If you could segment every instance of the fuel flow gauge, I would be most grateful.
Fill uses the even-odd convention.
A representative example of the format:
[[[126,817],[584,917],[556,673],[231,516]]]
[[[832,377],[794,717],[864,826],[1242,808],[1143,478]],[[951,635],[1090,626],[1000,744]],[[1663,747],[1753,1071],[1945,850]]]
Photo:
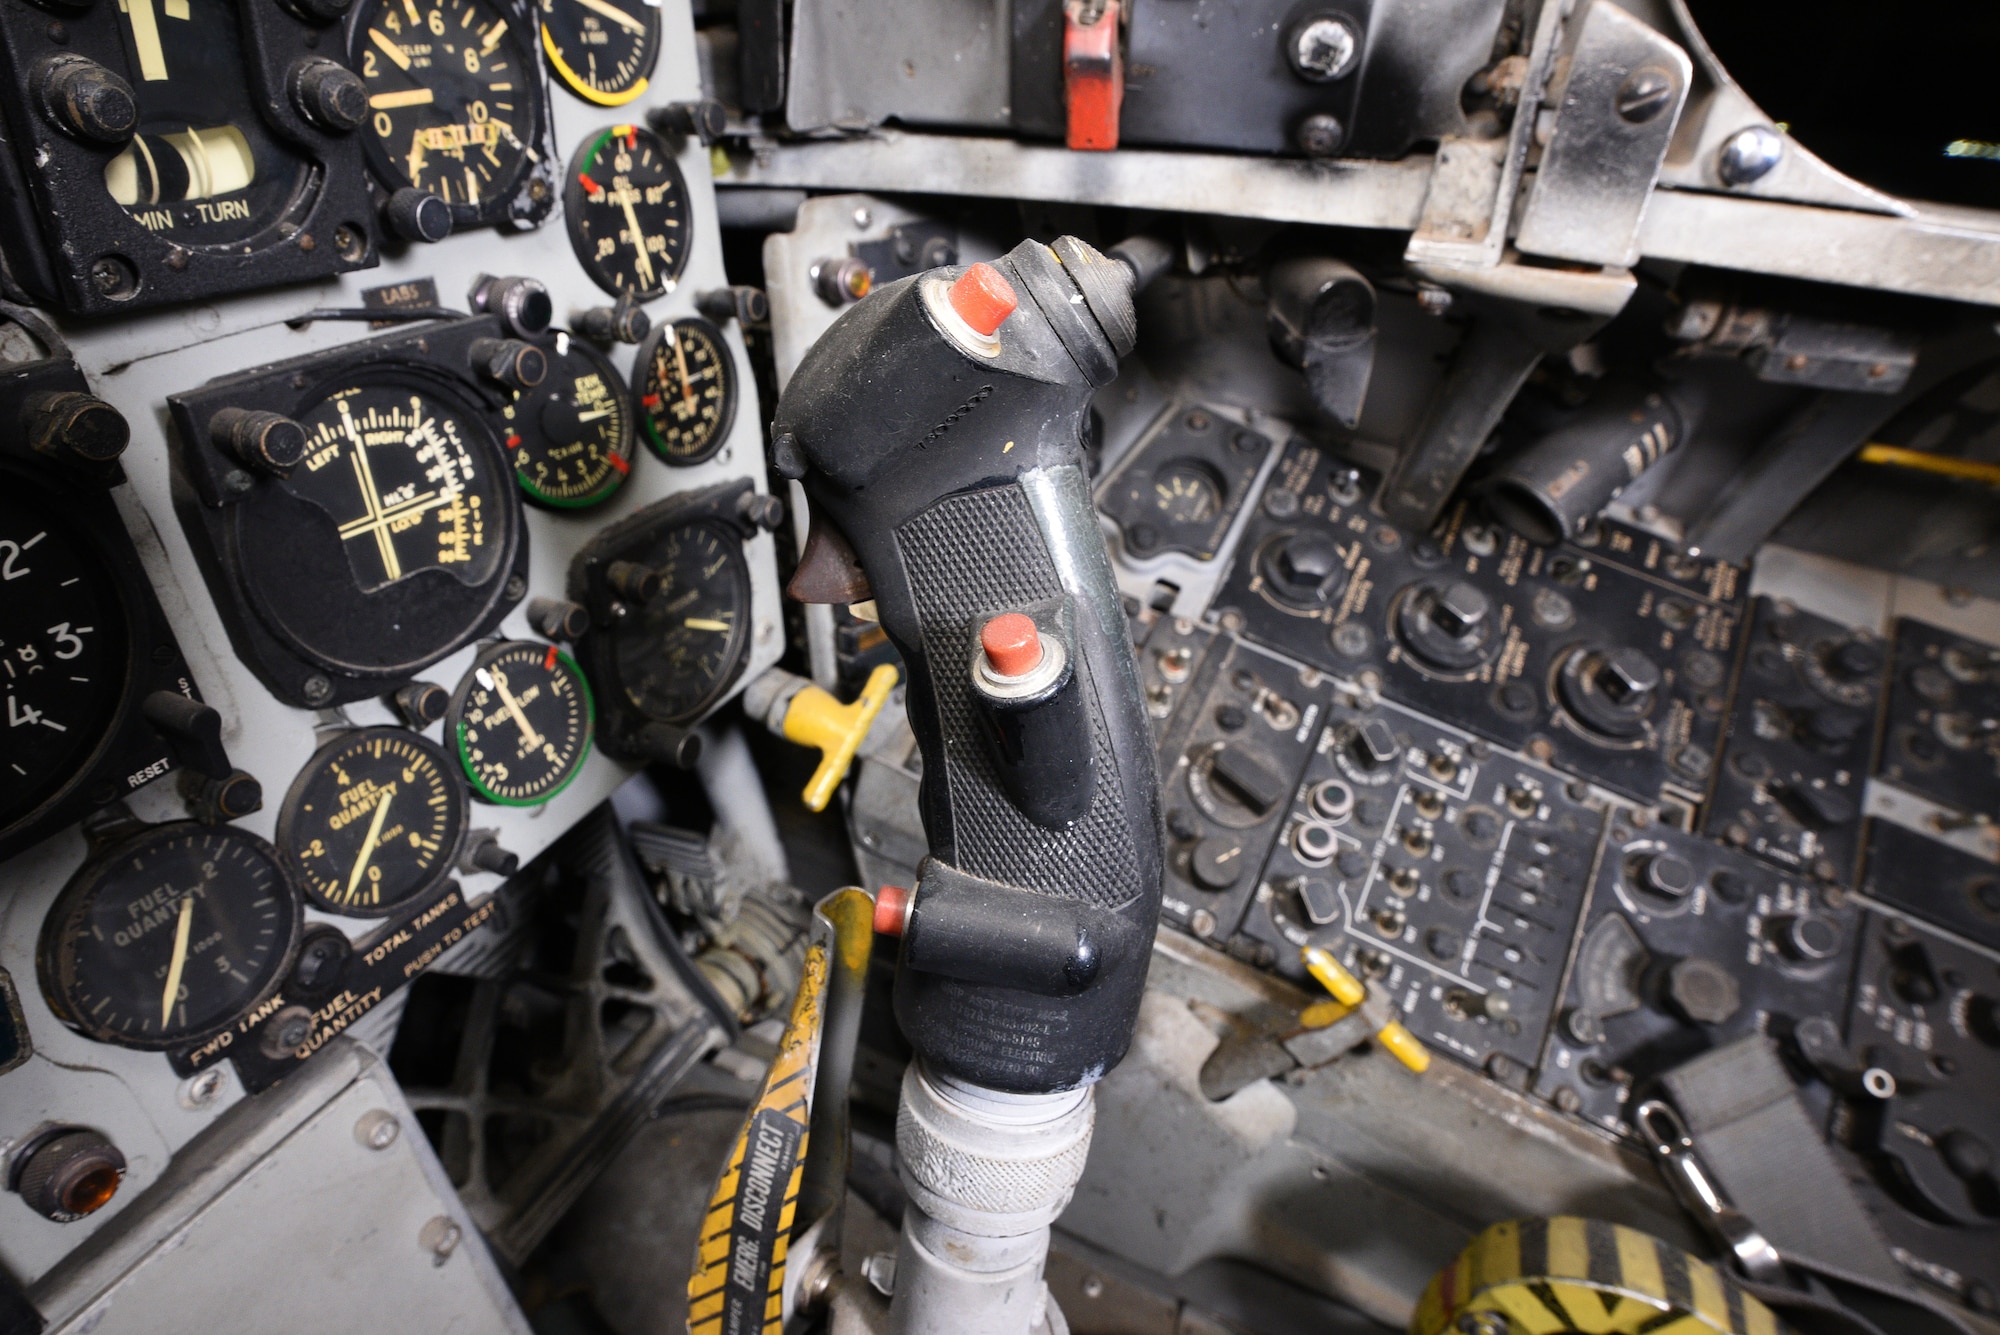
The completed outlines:
[[[461,766],[481,799],[503,805],[528,806],[546,801],[572,782],[589,754],[593,733],[593,709],[590,689],[576,663],[554,646],[527,642],[499,642],[482,651],[452,699],[445,722],[446,734],[455,746]]]

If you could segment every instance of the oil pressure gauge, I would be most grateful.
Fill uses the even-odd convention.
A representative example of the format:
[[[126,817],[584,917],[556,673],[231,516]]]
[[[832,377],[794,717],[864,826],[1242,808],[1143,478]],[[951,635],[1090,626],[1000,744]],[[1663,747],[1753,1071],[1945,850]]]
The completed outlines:
[[[555,75],[576,95],[600,106],[618,106],[631,102],[645,92],[660,49],[660,20],[657,0],[542,0],[541,36],[544,52]]]
[[[398,728],[369,728],[339,736],[316,752],[294,780],[278,819],[278,843],[298,874],[304,894],[315,906],[339,914],[370,917],[391,915],[426,894],[449,873],[465,830],[466,802],[462,782],[445,751],[418,734]]]
[[[483,650],[453,696],[444,728],[478,797],[510,807],[536,805],[556,795],[576,777],[588,755],[593,737],[593,708],[590,690],[575,662],[553,645],[502,641]]]
[[[565,210],[571,241],[580,264],[597,284],[613,296],[628,292],[637,300],[651,300],[672,290],[686,261],[691,242],[690,210],[686,184],[675,158],[662,139],[646,128],[628,124],[608,128],[586,140],[570,164],[565,191]]]
[[[701,463],[715,456],[726,441],[736,410],[736,373],[732,356],[719,328],[705,319],[691,317],[658,326],[641,345],[636,369],[642,429],[649,445],[667,464],[683,466]]]

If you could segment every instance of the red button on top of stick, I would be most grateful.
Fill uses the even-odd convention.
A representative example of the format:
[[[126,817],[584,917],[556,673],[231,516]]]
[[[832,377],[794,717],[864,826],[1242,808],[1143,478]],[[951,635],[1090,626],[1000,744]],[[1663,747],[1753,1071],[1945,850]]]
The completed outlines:
[[[876,933],[892,936],[901,936],[906,926],[912,892],[901,887],[884,884],[876,896],[873,913],[873,926]]]
[[[971,328],[984,337],[991,337],[1018,305],[1016,293],[1003,275],[991,265],[981,262],[974,264],[952,284],[947,296],[951,307]]]
[[[981,645],[995,673],[1007,677],[1019,677],[1031,671],[1041,662],[1043,654],[1035,622],[1025,614],[1009,612],[993,617],[981,630]]]

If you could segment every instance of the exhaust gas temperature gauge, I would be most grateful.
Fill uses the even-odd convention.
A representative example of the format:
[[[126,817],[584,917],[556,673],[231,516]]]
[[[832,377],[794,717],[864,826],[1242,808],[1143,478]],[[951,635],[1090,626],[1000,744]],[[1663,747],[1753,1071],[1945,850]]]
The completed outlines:
[[[456,747],[461,764],[480,798],[503,805],[526,806],[548,801],[574,779],[589,754],[593,732],[593,708],[589,688],[575,662],[553,645],[502,641],[483,650],[453,697],[445,722],[446,735]]]
[[[644,93],[659,53],[660,27],[658,0],[542,0],[541,39],[550,65],[562,82],[581,98],[605,107],[629,103]]]
[[[641,422],[648,443],[667,464],[684,466],[702,463],[713,457],[725,442],[736,411],[736,375],[731,355],[720,329],[705,319],[691,317],[658,326],[641,346],[637,367]]]
[[[581,508],[601,504],[617,492],[631,472],[633,421],[624,381],[607,357],[583,341],[558,330],[549,341],[550,371],[543,383],[502,410],[511,427],[506,443],[513,457],[517,479],[529,501],[556,508]]]
[[[370,728],[338,737],[316,753],[296,777],[279,816],[278,841],[298,873],[304,893],[315,906],[339,914],[371,917],[388,915],[418,899],[447,876],[465,829],[466,799],[450,759],[443,750],[416,733],[396,728]]]
[[[648,129],[629,124],[612,127],[585,141],[570,165],[565,192],[565,211],[572,244],[580,264],[598,285],[613,295],[629,292],[636,300],[651,300],[672,290],[689,254],[691,230],[687,187],[679,166],[664,142]]]
[[[92,1039],[144,1050],[161,1050],[198,1042],[227,1029],[269,995],[285,975],[298,941],[302,918],[299,896],[275,848],[245,830],[185,822],[149,827],[100,847],[63,890],[45,919],[37,956],[43,994],[59,1018]]]

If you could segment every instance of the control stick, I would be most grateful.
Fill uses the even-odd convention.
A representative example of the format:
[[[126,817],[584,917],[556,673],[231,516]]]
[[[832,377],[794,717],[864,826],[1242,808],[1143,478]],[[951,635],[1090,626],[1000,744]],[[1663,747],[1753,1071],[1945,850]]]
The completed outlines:
[[[910,1197],[893,1283],[892,1325],[897,1331],[1022,1335],[1051,1321],[1042,1271],[1050,1227],[1080,1177],[1092,1125],[1091,1085],[1124,1056],[1135,1026],[1161,894],[1159,782],[1130,639],[1083,469],[1081,437],[1091,391],[1110,380],[1135,338],[1132,270],[1067,236],[1049,245],[1028,241],[994,262],[936,269],[881,287],[850,308],[801,361],[774,421],[775,466],[804,485],[812,526],[791,593],[808,601],[874,602],[877,618],[907,663],[910,723],[924,755],[921,811],[930,847],[913,890],[878,897],[876,929],[900,938],[894,995],[897,1020],[917,1054],[903,1081],[898,1160]]]

